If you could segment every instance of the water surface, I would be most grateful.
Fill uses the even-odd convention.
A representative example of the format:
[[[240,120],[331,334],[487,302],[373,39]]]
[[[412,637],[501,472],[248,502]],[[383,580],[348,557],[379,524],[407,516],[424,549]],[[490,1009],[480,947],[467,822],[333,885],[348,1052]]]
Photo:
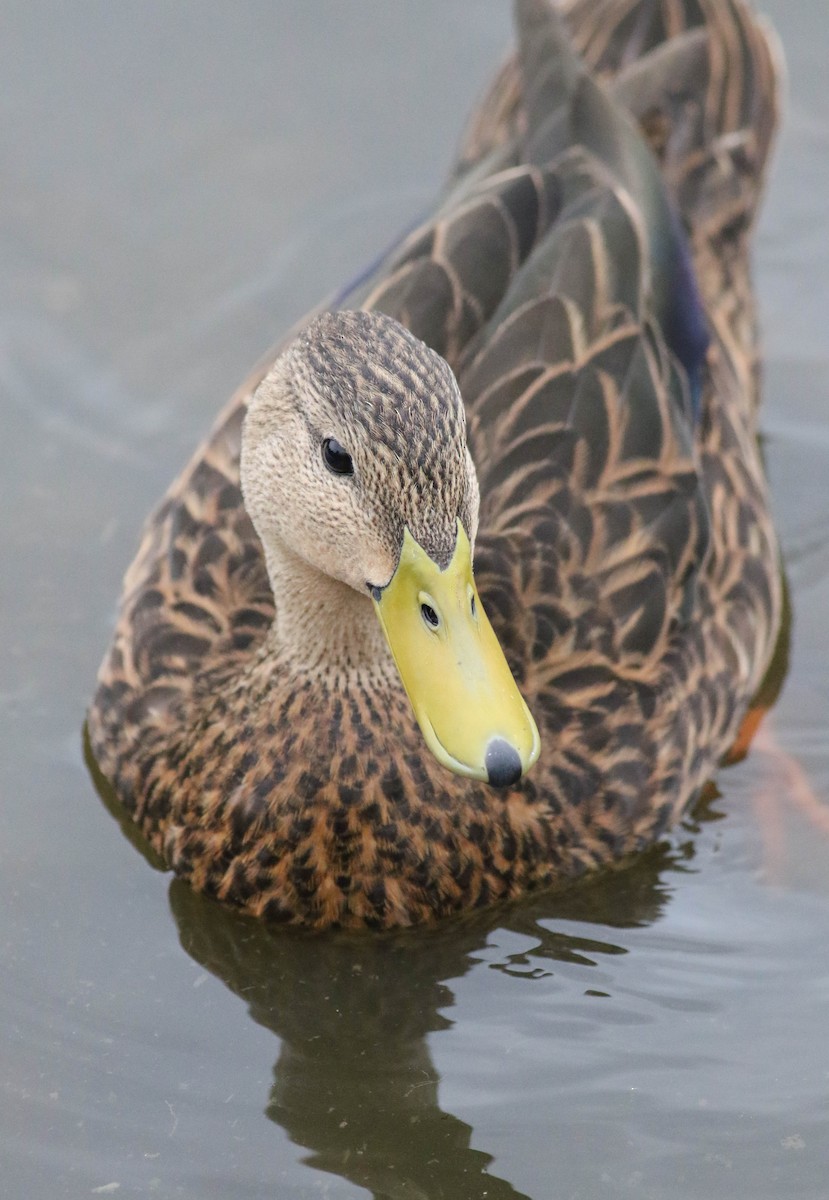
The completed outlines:
[[[463,117],[509,41],[508,6],[488,0],[253,2],[54,3],[6,0],[0,44],[0,477],[0,612],[0,1062],[3,1195],[34,1200],[99,1195],[211,1198],[434,1198],[821,1198],[829,1194],[829,1052],[826,1048],[829,902],[829,485],[829,104],[825,86],[826,0],[767,3],[790,58],[791,104],[756,250],[766,336],[766,448],[791,597],[792,624],[771,691],[780,693],[754,747],[668,842],[625,870],[556,898],[539,899],[427,933],[363,939],[275,934],[195,896],[144,861],[100,802],[83,763],[80,726],[141,522],[237,381],[281,331],[428,206],[449,161]]]

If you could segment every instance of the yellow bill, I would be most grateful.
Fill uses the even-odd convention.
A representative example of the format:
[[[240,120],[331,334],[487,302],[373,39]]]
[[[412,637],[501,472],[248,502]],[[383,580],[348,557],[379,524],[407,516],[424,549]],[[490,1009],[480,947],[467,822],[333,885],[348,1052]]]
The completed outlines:
[[[456,547],[450,564],[442,571],[406,529],[398,567],[388,584],[374,596],[375,606],[393,656],[427,745],[438,760],[454,772],[504,787],[516,783],[539,758],[540,740],[536,724],[516,685],[501,648],[481,604],[474,581],[469,540],[459,520]]]

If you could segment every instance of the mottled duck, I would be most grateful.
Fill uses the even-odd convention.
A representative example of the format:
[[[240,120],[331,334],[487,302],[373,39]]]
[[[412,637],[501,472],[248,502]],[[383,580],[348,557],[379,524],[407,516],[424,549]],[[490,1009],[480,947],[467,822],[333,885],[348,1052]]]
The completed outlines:
[[[771,655],[781,612],[778,555],[757,439],[757,339],[747,251],[777,117],[778,84],[773,39],[741,0],[570,0],[556,9],[544,0],[517,0],[517,45],[468,127],[454,171],[433,215],[346,292],[295,329],[236,396],[148,522],[124,586],[117,626],[87,721],[92,751],[127,812],[168,865],[197,888],[269,920],[317,926],[403,926],[567,881],[647,847],[684,812],[730,746]]]

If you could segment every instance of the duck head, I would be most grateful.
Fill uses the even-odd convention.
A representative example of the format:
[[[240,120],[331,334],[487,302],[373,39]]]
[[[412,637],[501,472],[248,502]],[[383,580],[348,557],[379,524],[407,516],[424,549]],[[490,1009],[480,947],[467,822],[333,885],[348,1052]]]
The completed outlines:
[[[425,740],[433,755],[452,771],[500,786],[513,785],[536,761],[540,747],[537,727],[516,685],[477,592],[472,566],[479,502],[477,478],[467,445],[463,401],[449,365],[393,319],[371,312],[337,312],[320,315],[287,348],[253,395],[242,432],[242,484],[246,507],[263,544],[277,607],[293,602],[283,591],[285,554],[290,555],[326,578],[344,585],[374,609]]]

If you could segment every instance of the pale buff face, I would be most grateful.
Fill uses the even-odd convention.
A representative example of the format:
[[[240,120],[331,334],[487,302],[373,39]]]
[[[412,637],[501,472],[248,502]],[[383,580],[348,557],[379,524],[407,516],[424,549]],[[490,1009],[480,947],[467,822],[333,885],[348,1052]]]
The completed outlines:
[[[394,322],[377,314],[339,313],[319,317],[283,354],[254,394],[245,422],[242,449],[242,481],[245,503],[265,548],[284,546],[314,567],[364,593],[368,586],[383,587],[395,572],[405,526],[441,566],[454,551],[458,517],[474,540],[478,507],[477,481],[466,445],[462,400],[448,365]],[[324,462],[323,441],[331,437],[352,457],[353,474],[336,474]]]

